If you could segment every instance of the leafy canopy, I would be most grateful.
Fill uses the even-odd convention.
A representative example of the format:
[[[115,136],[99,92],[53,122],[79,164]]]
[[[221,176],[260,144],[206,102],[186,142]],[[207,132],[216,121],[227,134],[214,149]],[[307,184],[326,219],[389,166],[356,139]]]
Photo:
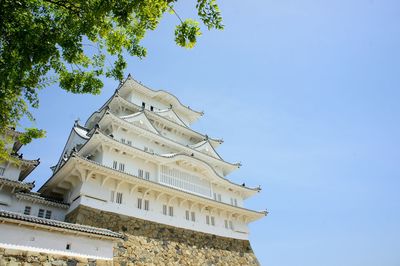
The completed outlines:
[[[201,32],[197,21],[190,19],[183,21],[173,8],[177,0],[1,0],[0,5],[0,132],[3,136],[7,128],[17,126],[21,118],[26,116],[33,121],[34,119],[29,111],[30,107],[37,108],[39,103],[37,91],[57,81],[61,88],[72,93],[84,93],[99,94],[103,85],[100,76],[122,80],[127,63],[122,53],[141,58],[146,57],[146,50],[140,43],[148,30],[155,30],[162,16],[168,11],[176,14],[180,21],[175,30],[175,40],[178,45],[187,48],[192,48]],[[215,0],[197,0],[196,7],[199,18],[208,29],[223,29],[221,14]],[[33,138],[44,136],[44,131],[34,129],[27,129],[26,134],[20,137],[27,143]],[[6,157],[4,140],[0,139],[0,159]],[[90,46],[95,52],[90,53],[86,52]]]

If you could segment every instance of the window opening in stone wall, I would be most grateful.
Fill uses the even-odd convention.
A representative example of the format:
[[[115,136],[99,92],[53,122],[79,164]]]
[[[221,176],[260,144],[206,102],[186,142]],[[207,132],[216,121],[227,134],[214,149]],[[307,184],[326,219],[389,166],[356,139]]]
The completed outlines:
[[[43,218],[44,216],[44,211],[45,213],[44,209],[39,209],[38,216],[38,217]]]
[[[125,139],[123,138],[121,138],[121,143],[125,144]]]
[[[142,200],[143,199],[139,198],[137,200],[137,207],[138,209],[142,209]]]
[[[185,213],[186,220],[189,220],[190,218],[190,214],[188,210],[186,210]]]
[[[144,203],[144,210],[149,211],[149,200],[145,200]]]
[[[67,243],[69,244],[66,244],[66,250],[70,250],[71,248],[71,244]]]
[[[146,180],[150,180],[150,174],[147,170],[145,173],[145,178]]]
[[[122,204],[123,193],[119,192],[117,192],[116,195],[116,203],[121,204]]]
[[[31,206],[25,206],[24,213],[26,215],[30,215],[31,211]]]
[[[119,166],[119,171],[124,171],[125,169],[125,164],[124,163],[120,163]]]
[[[174,216],[174,211],[173,206],[169,206],[169,216]]]
[[[228,229],[228,220],[224,220],[225,228]]]
[[[191,219],[194,223],[196,219],[195,216],[195,212],[191,212]]]
[[[213,216],[209,217],[211,218],[211,225],[214,226],[215,226],[215,217]]]
[[[143,170],[142,169],[138,169],[138,177],[143,178]]]
[[[129,140],[127,141],[127,145],[132,146],[132,142],[133,141]]]
[[[167,206],[165,205],[163,205],[163,214],[166,215],[167,215]]]
[[[113,169],[117,169],[118,162],[117,161],[113,161]]]
[[[51,217],[52,211],[48,210],[46,210],[45,217],[47,219],[51,219]]]
[[[206,224],[209,225],[210,223],[210,219],[209,215],[206,215]]]
[[[234,230],[233,222],[231,221],[229,221],[229,226],[231,230]]]
[[[237,199],[235,197],[234,201],[234,205],[237,206],[238,204],[237,203]]]

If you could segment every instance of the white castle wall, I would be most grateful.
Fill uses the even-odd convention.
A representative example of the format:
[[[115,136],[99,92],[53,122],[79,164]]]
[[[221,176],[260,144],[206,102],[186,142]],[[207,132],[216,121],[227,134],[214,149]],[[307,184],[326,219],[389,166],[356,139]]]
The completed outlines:
[[[0,171],[5,172],[1,175],[0,173],[0,177],[6,178],[12,180],[17,181],[19,177],[21,172],[20,168],[13,163],[9,162],[9,163],[4,162],[0,162],[0,168],[4,168]]]
[[[206,210],[201,211],[197,205],[191,209],[188,203],[181,204],[175,199],[170,201],[166,196],[159,197],[151,192],[143,196],[144,190],[138,192],[137,188],[131,191],[129,186],[125,183],[118,185],[114,179],[109,179],[102,185],[103,180],[100,178],[89,178],[86,182],[81,185],[75,187],[72,193],[69,202],[71,202],[70,212],[81,204],[90,207],[106,211],[113,212],[174,226],[180,227],[192,230],[240,239],[248,239],[248,227],[246,223],[230,218],[224,213],[209,212]],[[195,222],[191,222],[191,217],[186,221],[186,213],[187,209],[190,213],[195,211]],[[214,216],[215,225],[211,225],[211,217],[210,224],[206,224],[206,216]],[[234,229],[225,228],[225,220],[231,220]],[[122,193],[122,203],[116,203],[116,193]],[[144,200],[149,200],[149,211],[144,210]],[[138,209],[138,198],[142,198],[142,209]],[[167,205],[167,215],[163,214],[163,205]],[[173,216],[169,216],[169,206],[173,207]],[[109,156],[115,160],[117,156]],[[113,192],[113,200],[111,196]]]
[[[92,238],[87,237],[82,235],[78,235],[70,233],[63,233],[54,231],[44,230],[37,228],[33,228],[9,224],[0,224],[0,247],[10,249],[16,249],[28,251],[42,252],[46,253],[64,255],[72,257],[81,257],[99,259],[112,260],[113,256],[113,244],[112,240]],[[69,244],[70,249],[67,249],[67,244]]]

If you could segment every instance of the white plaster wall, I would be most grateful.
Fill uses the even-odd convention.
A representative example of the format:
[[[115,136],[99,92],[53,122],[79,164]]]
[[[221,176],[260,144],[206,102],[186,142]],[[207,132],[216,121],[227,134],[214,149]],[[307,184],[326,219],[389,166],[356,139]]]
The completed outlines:
[[[213,186],[213,191],[214,193],[221,194],[221,202],[222,202],[233,205],[231,204],[231,198],[238,200],[237,201],[237,206],[242,207],[243,207],[243,198],[239,195],[237,193],[233,193],[233,192],[219,186]],[[217,199],[218,201],[218,196]]]
[[[131,156],[119,154],[112,149],[109,151],[105,151],[103,152],[102,164],[107,166],[111,168],[113,167],[113,162],[117,160],[119,168],[119,163],[125,163],[125,172],[137,176],[138,174],[138,169],[142,169],[144,172],[147,171],[150,173],[150,180],[155,181],[158,174],[157,169],[157,165],[151,162],[146,162],[145,160],[138,158],[132,158]]]
[[[110,240],[103,240],[76,235],[59,233],[61,232],[43,230],[38,228],[32,229],[28,227],[9,224],[0,224],[0,246],[4,248],[14,248],[23,250],[34,251],[71,256],[77,256],[89,258],[111,260],[113,257],[113,242]],[[66,249],[67,244],[71,244],[71,250]]]
[[[39,209],[50,210],[51,212],[51,219],[57,220],[64,221],[67,209],[55,207],[56,206],[50,206],[46,204],[42,204],[33,202],[28,200],[16,198],[15,194],[10,192],[12,191],[8,188],[3,188],[0,192],[0,209],[3,210],[10,211],[23,214],[26,206],[31,206],[31,216],[38,216]]]
[[[156,110],[164,110],[170,108],[170,105],[157,101],[142,94],[135,92],[131,92],[125,99],[139,106],[142,106],[142,102],[146,102],[145,108],[150,111],[150,107],[153,106],[155,111]],[[189,124],[190,124],[188,119],[185,115],[181,113],[177,113],[183,122],[188,125]],[[177,112],[176,109],[174,110]]]
[[[187,204],[179,205],[176,199],[169,202],[166,197],[162,196],[157,200],[156,195],[152,193],[143,196],[144,191],[140,192],[136,190],[130,191],[128,186],[121,185],[116,192],[122,192],[123,196],[122,205],[114,202],[98,200],[84,196],[82,196],[71,205],[69,211],[70,212],[81,204],[90,207],[110,212],[122,214],[173,226],[222,236],[240,239],[248,239],[249,230],[247,224],[231,219],[234,224],[234,230],[225,228],[224,220],[229,218],[223,214],[211,213],[205,210],[201,213],[198,207],[192,208],[191,211],[196,211],[196,222],[187,221],[185,217],[185,211],[190,209]],[[164,215],[163,212],[163,204],[174,207],[174,216]],[[113,181],[105,182],[105,186],[108,190],[110,196],[112,190],[115,190],[116,185]],[[215,226],[206,224],[206,214],[215,216]],[[144,199],[148,199],[150,203],[149,211],[144,210]],[[142,197],[142,209],[137,209],[137,199]],[[95,184],[90,183],[90,185],[95,186]]]
[[[177,152],[178,152],[178,150],[170,148],[170,147],[158,145],[154,143],[143,137],[139,137],[138,135],[128,131],[124,131],[120,129],[113,131],[113,133],[114,139],[120,142],[121,142],[121,138],[125,138],[125,144],[127,144],[126,140],[127,142],[129,139],[132,143],[132,146],[143,150],[145,146],[146,147],[153,150],[155,153],[162,154]]]
[[[0,167],[4,168],[5,169],[4,173],[1,177],[16,181],[18,181],[21,171],[19,167],[13,163],[8,163],[2,162],[1,164],[0,162]]]

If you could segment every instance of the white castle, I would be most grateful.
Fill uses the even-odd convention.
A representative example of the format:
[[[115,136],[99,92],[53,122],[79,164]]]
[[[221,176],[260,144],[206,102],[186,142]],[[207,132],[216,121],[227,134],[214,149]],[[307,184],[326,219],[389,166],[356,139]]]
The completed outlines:
[[[15,161],[0,163],[0,247],[102,259],[112,259],[115,239],[121,238],[121,234],[104,229],[64,222],[66,216],[78,207],[82,206],[175,227],[228,238],[247,240],[249,236],[248,224],[266,215],[266,211],[256,211],[245,208],[244,201],[260,191],[259,187],[252,188],[229,181],[226,176],[240,167],[239,163],[225,162],[215,150],[223,141],[192,130],[189,126],[204,114],[182,104],[174,95],[162,90],[155,91],[136,81],[129,75],[105,104],[90,116],[84,126],[75,121],[58,163],[52,168],[53,174],[37,192],[31,192],[34,184],[23,182],[26,177],[38,164],[39,160],[31,161],[17,157],[21,145],[18,141],[18,132],[11,130],[7,134],[14,140],[9,148]]]

